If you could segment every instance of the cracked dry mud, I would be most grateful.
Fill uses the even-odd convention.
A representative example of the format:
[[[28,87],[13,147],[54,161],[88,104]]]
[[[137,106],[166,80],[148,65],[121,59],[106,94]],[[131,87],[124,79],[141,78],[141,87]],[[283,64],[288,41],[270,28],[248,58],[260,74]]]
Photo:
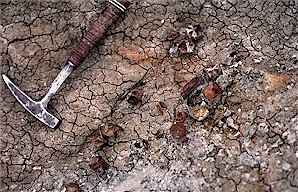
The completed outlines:
[[[66,81],[50,103],[49,110],[63,121],[60,127],[54,130],[45,126],[25,111],[8,90],[3,81],[0,81],[1,93],[1,186],[0,191],[66,191],[65,186],[69,183],[78,183],[82,191],[298,191],[298,148],[297,144],[298,132],[297,108],[298,104],[297,74],[298,44],[297,1],[175,1],[134,1],[125,15],[120,18],[107,34],[106,38],[99,43],[85,61]],[[101,11],[106,2],[93,0],[49,1],[11,1],[5,0],[1,2],[0,30],[1,72],[10,76],[14,83],[31,97],[37,100],[43,96],[51,82],[60,71],[80,39]],[[181,100],[181,88],[192,78],[200,75],[204,66],[210,64],[222,64],[223,74],[216,81],[223,91],[220,103],[204,121],[199,122],[187,116],[184,122],[188,133],[184,141],[175,140],[168,131],[174,121],[173,110]],[[188,26],[200,24],[205,37],[197,43],[193,54],[187,57],[170,56],[171,41],[165,41],[168,35]],[[124,128],[116,138],[109,139],[108,145],[96,153],[87,136],[106,122],[112,122]],[[143,78],[145,84],[139,87],[144,93],[142,103],[135,106],[131,105],[125,100],[117,100]],[[88,164],[95,154],[100,154],[112,167],[103,175],[98,174],[89,168]],[[163,116],[156,107],[157,102],[164,102],[167,106]],[[231,61],[229,55],[236,50],[241,57],[240,61]]]

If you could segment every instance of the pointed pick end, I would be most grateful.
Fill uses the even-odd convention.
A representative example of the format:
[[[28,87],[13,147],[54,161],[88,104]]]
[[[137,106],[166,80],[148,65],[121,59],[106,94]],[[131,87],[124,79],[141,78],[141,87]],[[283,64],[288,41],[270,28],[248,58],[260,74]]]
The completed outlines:
[[[15,85],[12,82],[5,74],[2,74],[2,77],[5,82],[12,93],[22,106],[35,117],[48,126],[52,128],[56,128],[60,124],[60,120],[50,113],[47,110],[41,103],[42,102],[38,102],[34,101],[23,92]]]
[[[10,82],[11,82],[9,78],[4,74],[2,74],[2,77],[6,84]]]

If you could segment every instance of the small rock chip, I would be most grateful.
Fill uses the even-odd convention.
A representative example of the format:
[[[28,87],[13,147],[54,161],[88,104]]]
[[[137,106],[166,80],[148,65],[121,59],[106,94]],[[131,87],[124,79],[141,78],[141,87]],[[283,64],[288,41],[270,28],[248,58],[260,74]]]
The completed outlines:
[[[198,105],[193,107],[192,107],[190,111],[190,116],[198,121],[201,121],[205,119],[209,114],[209,110],[207,106]]]
[[[175,115],[175,122],[178,123],[184,123],[185,119],[185,114],[184,110],[181,109],[177,111]]]
[[[104,172],[110,168],[110,167],[108,163],[100,156],[97,156],[93,158],[90,162],[89,167],[93,170],[101,174],[106,173]]]
[[[144,147],[144,149],[147,150],[149,149],[150,145],[148,140],[144,139],[142,140]]]
[[[165,114],[164,113],[163,107],[159,104],[161,103],[157,103],[156,106],[156,107],[161,115]]]
[[[193,52],[194,51],[194,47],[195,47],[194,43],[190,40],[182,39],[184,40],[179,41],[177,45],[178,45],[179,55],[188,54]]]
[[[186,83],[182,89],[181,94],[183,98],[186,98],[196,87],[200,85],[202,80],[200,79],[202,78],[196,77],[195,77],[192,79],[187,83]]]
[[[253,59],[255,63],[260,63],[262,60],[262,58],[257,58]]]
[[[215,81],[219,76],[223,74],[223,72],[220,66],[221,65],[216,64],[218,65],[212,64],[208,64],[204,69],[204,71],[207,75],[209,81]]]
[[[166,38],[169,40],[173,40],[178,38],[181,34],[180,32],[174,32],[176,33],[172,33]]]
[[[220,89],[214,82],[210,82],[207,88],[203,90],[203,93],[207,100],[211,101],[209,102],[216,101],[220,100],[220,95],[222,91]]]
[[[183,140],[186,136],[188,132],[187,131],[185,128],[184,124],[179,122],[180,123],[173,124],[170,128],[170,134],[175,138],[179,140]]]
[[[104,136],[112,137],[116,136],[118,130],[122,130],[123,128],[115,124],[109,123],[107,123],[102,129],[102,134],[106,135]]]
[[[167,105],[163,102],[159,102],[159,104],[162,108],[167,109]]]
[[[245,58],[244,55],[240,54],[241,55],[236,55],[238,56],[234,57],[232,61],[234,62],[238,62],[243,60]]]
[[[138,105],[136,104],[141,103],[142,99],[142,92],[140,90],[136,89],[132,91],[129,96],[128,101],[127,99],[128,103],[129,103],[133,105]]]
[[[79,185],[76,183],[69,183],[65,185],[66,191],[67,192],[80,192],[81,191]]]
[[[136,142],[135,144],[134,142],[134,146],[137,148],[141,148],[142,147],[140,143],[139,142]]]
[[[199,39],[202,39],[203,37],[202,27],[199,25],[189,25],[186,29],[187,36],[191,39],[195,41]]]
[[[234,52],[231,52],[229,56],[231,57],[235,57],[238,53],[237,51],[232,51]]]

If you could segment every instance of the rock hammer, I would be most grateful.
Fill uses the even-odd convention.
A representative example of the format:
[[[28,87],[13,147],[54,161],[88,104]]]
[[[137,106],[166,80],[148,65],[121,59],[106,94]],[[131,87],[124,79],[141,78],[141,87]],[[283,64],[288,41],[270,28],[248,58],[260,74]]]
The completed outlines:
[[[23,107],[35,117],[42,122],[48,126],[54,128],[58,126],[60,120],[53,115],[47,110],[47,106],[49,102],[53,96],[57,91],[62,84],[71,73],[75,69],[82,64],[85,59],[97,42],[102,39],[108,28],[115,22],[122,12],[125,12],[130,4],[128,0],[109,0],[109,4],[107,6],[102,12],[99,17],[94,24],[82,39],[80,43],[69,57],[65,66],[54,80],[51,85],[44,97],[40,101],[35,101],[18,88],[6,75],[2,74],[3,79],[10,90]]]

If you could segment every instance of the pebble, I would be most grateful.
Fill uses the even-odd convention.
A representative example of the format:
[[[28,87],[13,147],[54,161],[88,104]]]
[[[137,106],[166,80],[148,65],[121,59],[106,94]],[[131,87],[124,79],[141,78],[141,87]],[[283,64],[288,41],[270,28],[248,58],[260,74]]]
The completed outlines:
[[[220,157],[224,157],[225,156],[225,152],[224,149],[221,149],[219,150],[217,155]]]
[[[263,131],[266,132],[269,130],[267,124],[265,122],[261,122],[263,123],[258,124],[258,127],[259,131]]]
[[[190,116],[195,119],[199,121],[201,121],[205,119],[209,114],[209,110],[208,107],[200,105],[198,105],[196,106],[191,108],[190,111]]]
[[[289,89],[289,90],[293,88],[292,84],[288,84],[290,85],[287,85],[287,89]]]
[[[240,134],[239,130],[234,136],[236,137],[240,135]]]
[[[223,127],[224,123],[224,122],[220,120],[218,123],[219,128],[220,127]]]
[[[233,117],[228,117],[227,120],[226,119],[228,125],[234,129],[238,130],[239,126],[236,124],[235,124],[233,119],[231,118]]]
[[[283,131],[282,138],[288,137],[287,136],[290,132],[289,131],[285,131],[284,133]]]
[[[285,162],[285,164],[284,162],[282,166],[283,170],[288,171],[290,170],[291,166],[289,163]]]
[[[41,170],[43,168],[40,166],[35,166],[31,169],[36,170]]]
[[[259,63],[263,60],[260,58],[257,58],[253,59],[255,63]]]
[[[294,133],[290,134],[287,136],[287,137],[289,144],[295,143],[296,141],[296,134]]]
[[[267,163],[266,162],[262,162],[260,165],[261,168],[266,168],[267,167]]]
[[[227,117],[231,115],[233,113],[228,109],[227,109],[224,114],[225,117]]]

